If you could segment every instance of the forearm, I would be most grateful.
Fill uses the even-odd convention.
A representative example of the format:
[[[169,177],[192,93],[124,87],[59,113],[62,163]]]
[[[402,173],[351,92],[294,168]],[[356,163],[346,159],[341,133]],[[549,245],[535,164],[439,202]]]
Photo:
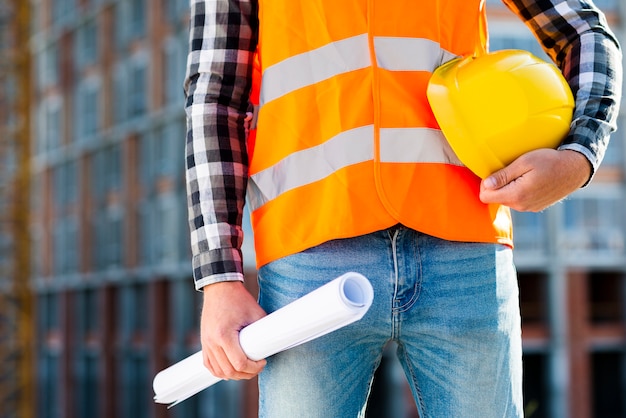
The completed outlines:
[[[570,132],[562,143],[560,149],[570,149],[583,153],[589,161],[592,167],[592,176],[597,170],[603,158],[608,145],[611,133],[615,131],[621,98],[622,78],[621,52],[616,43],[597,32],[592,31],[582,35],[579,41],[571,46],[572,52],[565,58],[563,69],[565,77],[569,80],[576,99],[576,105]]]
[[[248,170],[244,123],[248,102],[252,58],[256,45],[256,6],[249,1],[194,1],[191,10],[191,40],[185,84],[187,124],[186,157],[186,173],[194,279],[198,289],[215,282],[229,280],[243,280],[243,270],[241,248],[243,233],[241,226]]]
[[[576,103],[570,132],[561,144],[560,149],[569,149],[581,152],[588,159],[594,173],[600,164],[607,148],[610,135],[615,129],[621,93],[622,79],[621,53],[617,40],[608,27],[606,20],[601,11],[577,0],[503,0],[508,7],[521,17],[533,32],[546,51],[562,71],[572,90]]]

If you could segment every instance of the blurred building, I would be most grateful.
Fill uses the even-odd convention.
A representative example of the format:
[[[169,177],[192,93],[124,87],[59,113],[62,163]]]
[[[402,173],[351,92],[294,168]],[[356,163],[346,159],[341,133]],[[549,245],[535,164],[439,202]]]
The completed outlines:
[[[37,416],[43,418],[112,418],[171,417],[235,418],[256,416],[255,382],[222,382],[170,410],[153,403],[151,383],[156,372],[199,349],[198,324],[201,295],[192,288],[184,177],[185,128],[182,86],[187,50],[188,0],[31,0],[34,15],[30,48],[34,57],[32,188],[32,284],[37,306],[36,334]],[[609,418],[626,416],[626,149],[624,128],[614,135],[603,166],[590,186],[541,214],[515,213],[517,260],[521,293],[525,363],[525,399],[528,418]],[[377,378],[370,416],[415,417],[414,409],[406,399],[402,373],[393,359],[386,357]],[[532,36],[497,0],[489,1],[492,49],[523,48],[542,54]],[[625,46],[626,6],[622,0],[598,0]],[[245,241],[249,283],[254,293],[255,272],[249,238]],[[619,125],[626,127],[623,111]]]
[[[516,252],[516,263],[519,271],[525,359],[525,403],[528,417],[593,417],[597,418],[626,417],[626,254],[625,250],[626,228],[626,149],[625,144],[626,110],[622,104],[618,132],[613,135],[602,166],[591,185],[575,193],[565,201],[540,214],[514,213]],[[542,56],[536,43],[516,20],[511,20],[498,1],[489,1],[492,10],[490,29],[492,49],[513,48],[528,49]],[[597,0],[597,4],[606,14],[623,47],[626,43],[626,3],[620,0]]]

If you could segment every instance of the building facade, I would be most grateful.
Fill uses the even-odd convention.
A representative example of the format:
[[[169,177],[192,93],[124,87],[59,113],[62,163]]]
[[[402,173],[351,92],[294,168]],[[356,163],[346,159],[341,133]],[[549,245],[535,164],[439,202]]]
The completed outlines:
[[[254,382],[223,382],[169,410],[152,402],[152,378],[160,370],[199,349],[198,331],[201,296],[192,286],[184,177],[184,149],[185,127],[182,86],[187,51],[188,0],[31,0],[34,14],[30,47],[34,60],[32,187],[32,287],[37,303],[36,333],[37,416],[43,418],[121,418],[162,417],[235,418],[256,416],[256,391]],[[516,262],[519,270],[523,324],[526,411],[528,417],[575,418],[626,417],[626,149],[624,128],[614,135],[602,167],[591,185],[541,214],[515,213]],[[393,359],[386,356],[376,381],[370,416],[412,417],[417,414],[406,397],[404,378]],[[529,32],[497,1],[488,1],[492,49],[519,48],[542,54]],[[621,0],[598,0],[597,4],[605,10],[613,28],[626,46],[626,7]],[[246,267],[251,291],[255,292],[255,274],[250,238],[245,239]],[[619,126],[626,127],[623,109]]]
[[[515,255],[519,276],[523,329],[525,376],[525,402],[528,416],[563,418],[570,417],[626,417],[626,342],[625,335],[626,255],[624,246],[626,226],[625,170],[626,160],[624,106],[622,105],[618,132],[614,134],[602,165],[592,184],[541,214],[514,213],[516,251]],[[493,0],[490,29],[492,49],[511,48],[528,49],[542,56],[538,46],[521,25],[510,18],[499,3]],[[625,2],[596,0],[596,4],[605,12],[612,28],[624,46],[626,7]]]

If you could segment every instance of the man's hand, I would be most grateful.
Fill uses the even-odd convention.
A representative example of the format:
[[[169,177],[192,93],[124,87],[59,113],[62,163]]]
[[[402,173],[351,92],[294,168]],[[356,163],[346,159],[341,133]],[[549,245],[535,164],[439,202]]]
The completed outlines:
[[[485,203],[500,203],[518,211],[538,212],[563,199],[571,193],[580,188],[589,178],[591,171],[591,166],[586,157],[576,151],[568,150],[539,149],[522,155],[508,166],[494,173],[482,181],[480,188],[480,200]]]
[[[265,365],[265,360],[253,361],[247,358],[239,343],[239,331],[246,326],[267,315],[240,281],[215,283],[204,287],[204,299],[201,320],[201,339],[204,364],[214,376],[224,379],[249,379],[257,375]]]

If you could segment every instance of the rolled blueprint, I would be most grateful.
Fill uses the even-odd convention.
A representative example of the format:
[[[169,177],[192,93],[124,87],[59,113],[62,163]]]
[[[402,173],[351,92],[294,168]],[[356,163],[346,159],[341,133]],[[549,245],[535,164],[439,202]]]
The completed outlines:
[[[319,337],[361,319],[370,307],[373,299],[373,290],[371,284],[363,275],[354,272],[350,272],[343,275],[242,329],[239,338],[242,349],[251,360],[259,360]],[[203,365],[202,351],[200,351],[157,373],[153,381],[154,397],[155,402],[176,405],[221,380],[210,373]]]

